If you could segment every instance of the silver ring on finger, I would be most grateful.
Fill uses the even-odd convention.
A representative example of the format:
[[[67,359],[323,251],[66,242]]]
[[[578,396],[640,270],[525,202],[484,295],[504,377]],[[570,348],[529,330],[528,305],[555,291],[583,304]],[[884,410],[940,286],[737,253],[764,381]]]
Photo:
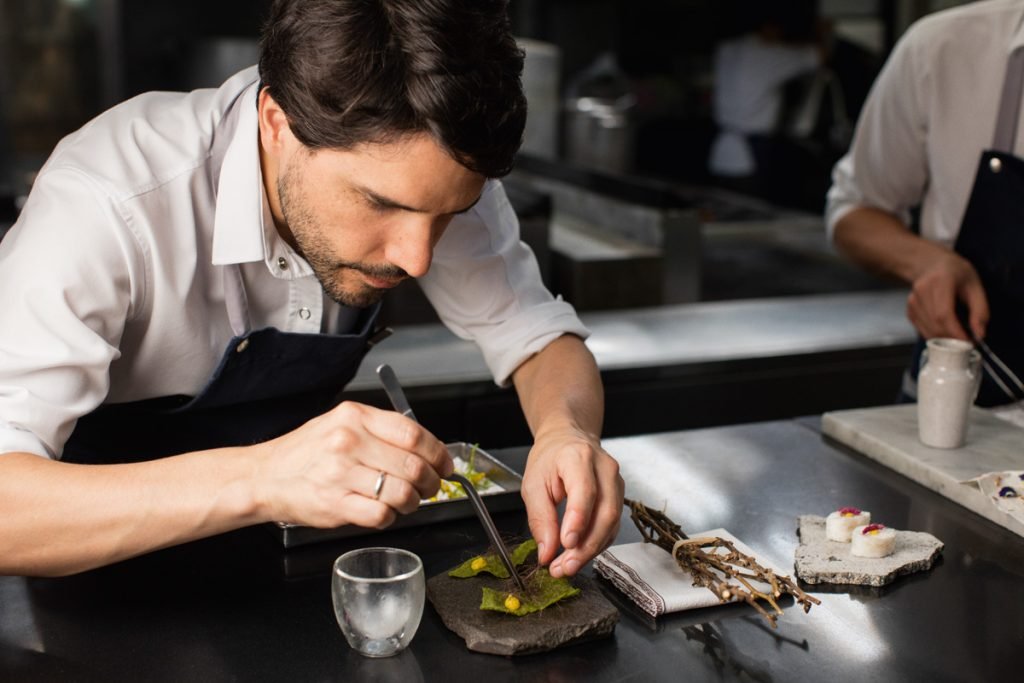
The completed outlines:
[[[373,493],[373,500],[378,500],[382,491],[387,474],[385,471],[381,471],[375,482]]]

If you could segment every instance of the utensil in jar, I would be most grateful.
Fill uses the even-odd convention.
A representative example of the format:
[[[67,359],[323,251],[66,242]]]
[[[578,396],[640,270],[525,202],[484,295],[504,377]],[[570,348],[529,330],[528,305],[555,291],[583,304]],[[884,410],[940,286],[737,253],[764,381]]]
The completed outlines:
[[[993,380],[1007,396],[1013,400],[1021,400],[1024,396],[1024,385],[1018,377],[990,348],[983,339],[978,339],[971,335],[975,346],[980,352],[985,369]],[[1000,377],[994,370],[993,365],[1002,372],[1004,377],[1012,383],[1019,393],[1014,392]]]
[[[997,356],[983,339],[976,337],[970,325],[967,310],[963,305],[958,305],[956,311],[957,317],[967,334],[971,342],[980,355],[983,369],[1006,396],[1013,401],[1019,401],[1024,398],[1024,384],[1012,370]],[[1010,382],[1017,391],[1006,384]]]

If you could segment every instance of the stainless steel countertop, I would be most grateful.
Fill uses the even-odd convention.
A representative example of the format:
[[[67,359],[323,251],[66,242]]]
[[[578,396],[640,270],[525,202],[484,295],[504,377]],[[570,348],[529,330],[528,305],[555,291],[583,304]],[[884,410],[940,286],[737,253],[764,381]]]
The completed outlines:
[[[916,336],[905,315],[906,292],[902,290],[879,291],[675,305],[652,308],[581,314],[581,318],[593,334],[587,341],[602,371],[651,367],[907,344]],[[390,364],[407,387],[488,381],[492,378],[475,344],[459,339],[441,325],[419,325],[397,328],[394,335],[371,351],[348,388],[352,390],[376,389],[379,385],[373,370],[382,362]]]
[[[0,680],[153,681],[205,680],[556,681],[844,681],[887,682],[996,681],[1019,669],[1024,635],[1024,540],[897,474],[821,437],[817,417],[611,439],[605,445],[620,461],[628,495],[665,510],[686,532],[725,527],[767,560],[792,569],[798,514],[824,514],[843,505],[858,505],[894,528],[931,532],[946,544],[934,569],[900,578],[883,588],[819,585],[806,588],[823,602],[806,614],[787,600],[775,631],[746,605],[727,605],[650,619],[607,587],[623,615],[612,637],[530,656],[501,657],[468,652],[429,606],[409,650],[393,659],[369,660],[352,653],[341,636],[330,605],[330,567],[335,556],[356,546],[383,545],[406,548],[421,555],[428,576],[444,571],[487,545],[476,520],[459,520],[286,551],[263,529],[251,528],[137,558],[103,570],[61,579],[0,578]],[[525,534],[525,514],[516,511],[495,516],[503,534]],[[523,466],[525,448],[495,452],[516,470]],[[617,543],[641,539],[624,511]]]

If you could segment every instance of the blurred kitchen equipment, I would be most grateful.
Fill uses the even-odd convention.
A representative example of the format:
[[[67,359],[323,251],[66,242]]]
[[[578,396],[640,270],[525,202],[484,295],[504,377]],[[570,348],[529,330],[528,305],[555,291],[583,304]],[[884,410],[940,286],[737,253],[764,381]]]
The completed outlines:
[[[184,76],[186,89],[211,88],[218,87],[230,77],[239,71],[257,63],[259,56],[258,40],[238,37],[212,37],[200,40],[194,45],[188,58]]]
[[[633,162],[634,132],[631,123],[631,114],[636,102],[627,77],[619,67],[613,53],[604,53],[572,80],[567,88],[565,101],[566,141],[565,157],[567,161],[585,167],[612,173],[625,173],[631,169]]]
[[[558,150],[559,93],[559,79],[561,55],[559,48],[552,44],[531,39],[517,38],[518,45],[524,50],[525,58],[522,80],[524,92],[528,103],[528,113],[521,151],[552,160],[557,158]]]

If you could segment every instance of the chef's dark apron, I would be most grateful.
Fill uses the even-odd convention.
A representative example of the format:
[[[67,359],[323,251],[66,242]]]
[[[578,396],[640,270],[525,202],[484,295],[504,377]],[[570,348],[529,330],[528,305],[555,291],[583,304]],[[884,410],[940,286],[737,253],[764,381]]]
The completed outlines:
[[[973,264],[984,287],[990,309],[990,317],[984,340],[991,350],[1019,377],[1024,377],[1024,160],[1013,155],[1024,86],[1024,48],[1018,48],[1010,56],[1002,92],[992,150],[982,152],[974,184],[954,249]],[[976,403],[981,406],[993,406],[1007,403],[1024,396],[1010,397],[985,371]],[[924,342],[920,339],[909,369],[916,381]],[[1003,375],[1002,382],[1012,390],[1014,385]]]
[[[334,406],[344,385],[350,381],[375,338],[371,333],[381,304],[362,310],[351,334],[305,334],[281,332],[273,327],[251,331],[246,297],[239,266],[224,266],[225,302],[234,335],[213,374],[199,394],[193,397],[179,395],[126,403],[104,405],[79,420],[63,451],[63,461],[83,463],[109,463],[142,461],[202,449],[253,444],[284,434]]]

